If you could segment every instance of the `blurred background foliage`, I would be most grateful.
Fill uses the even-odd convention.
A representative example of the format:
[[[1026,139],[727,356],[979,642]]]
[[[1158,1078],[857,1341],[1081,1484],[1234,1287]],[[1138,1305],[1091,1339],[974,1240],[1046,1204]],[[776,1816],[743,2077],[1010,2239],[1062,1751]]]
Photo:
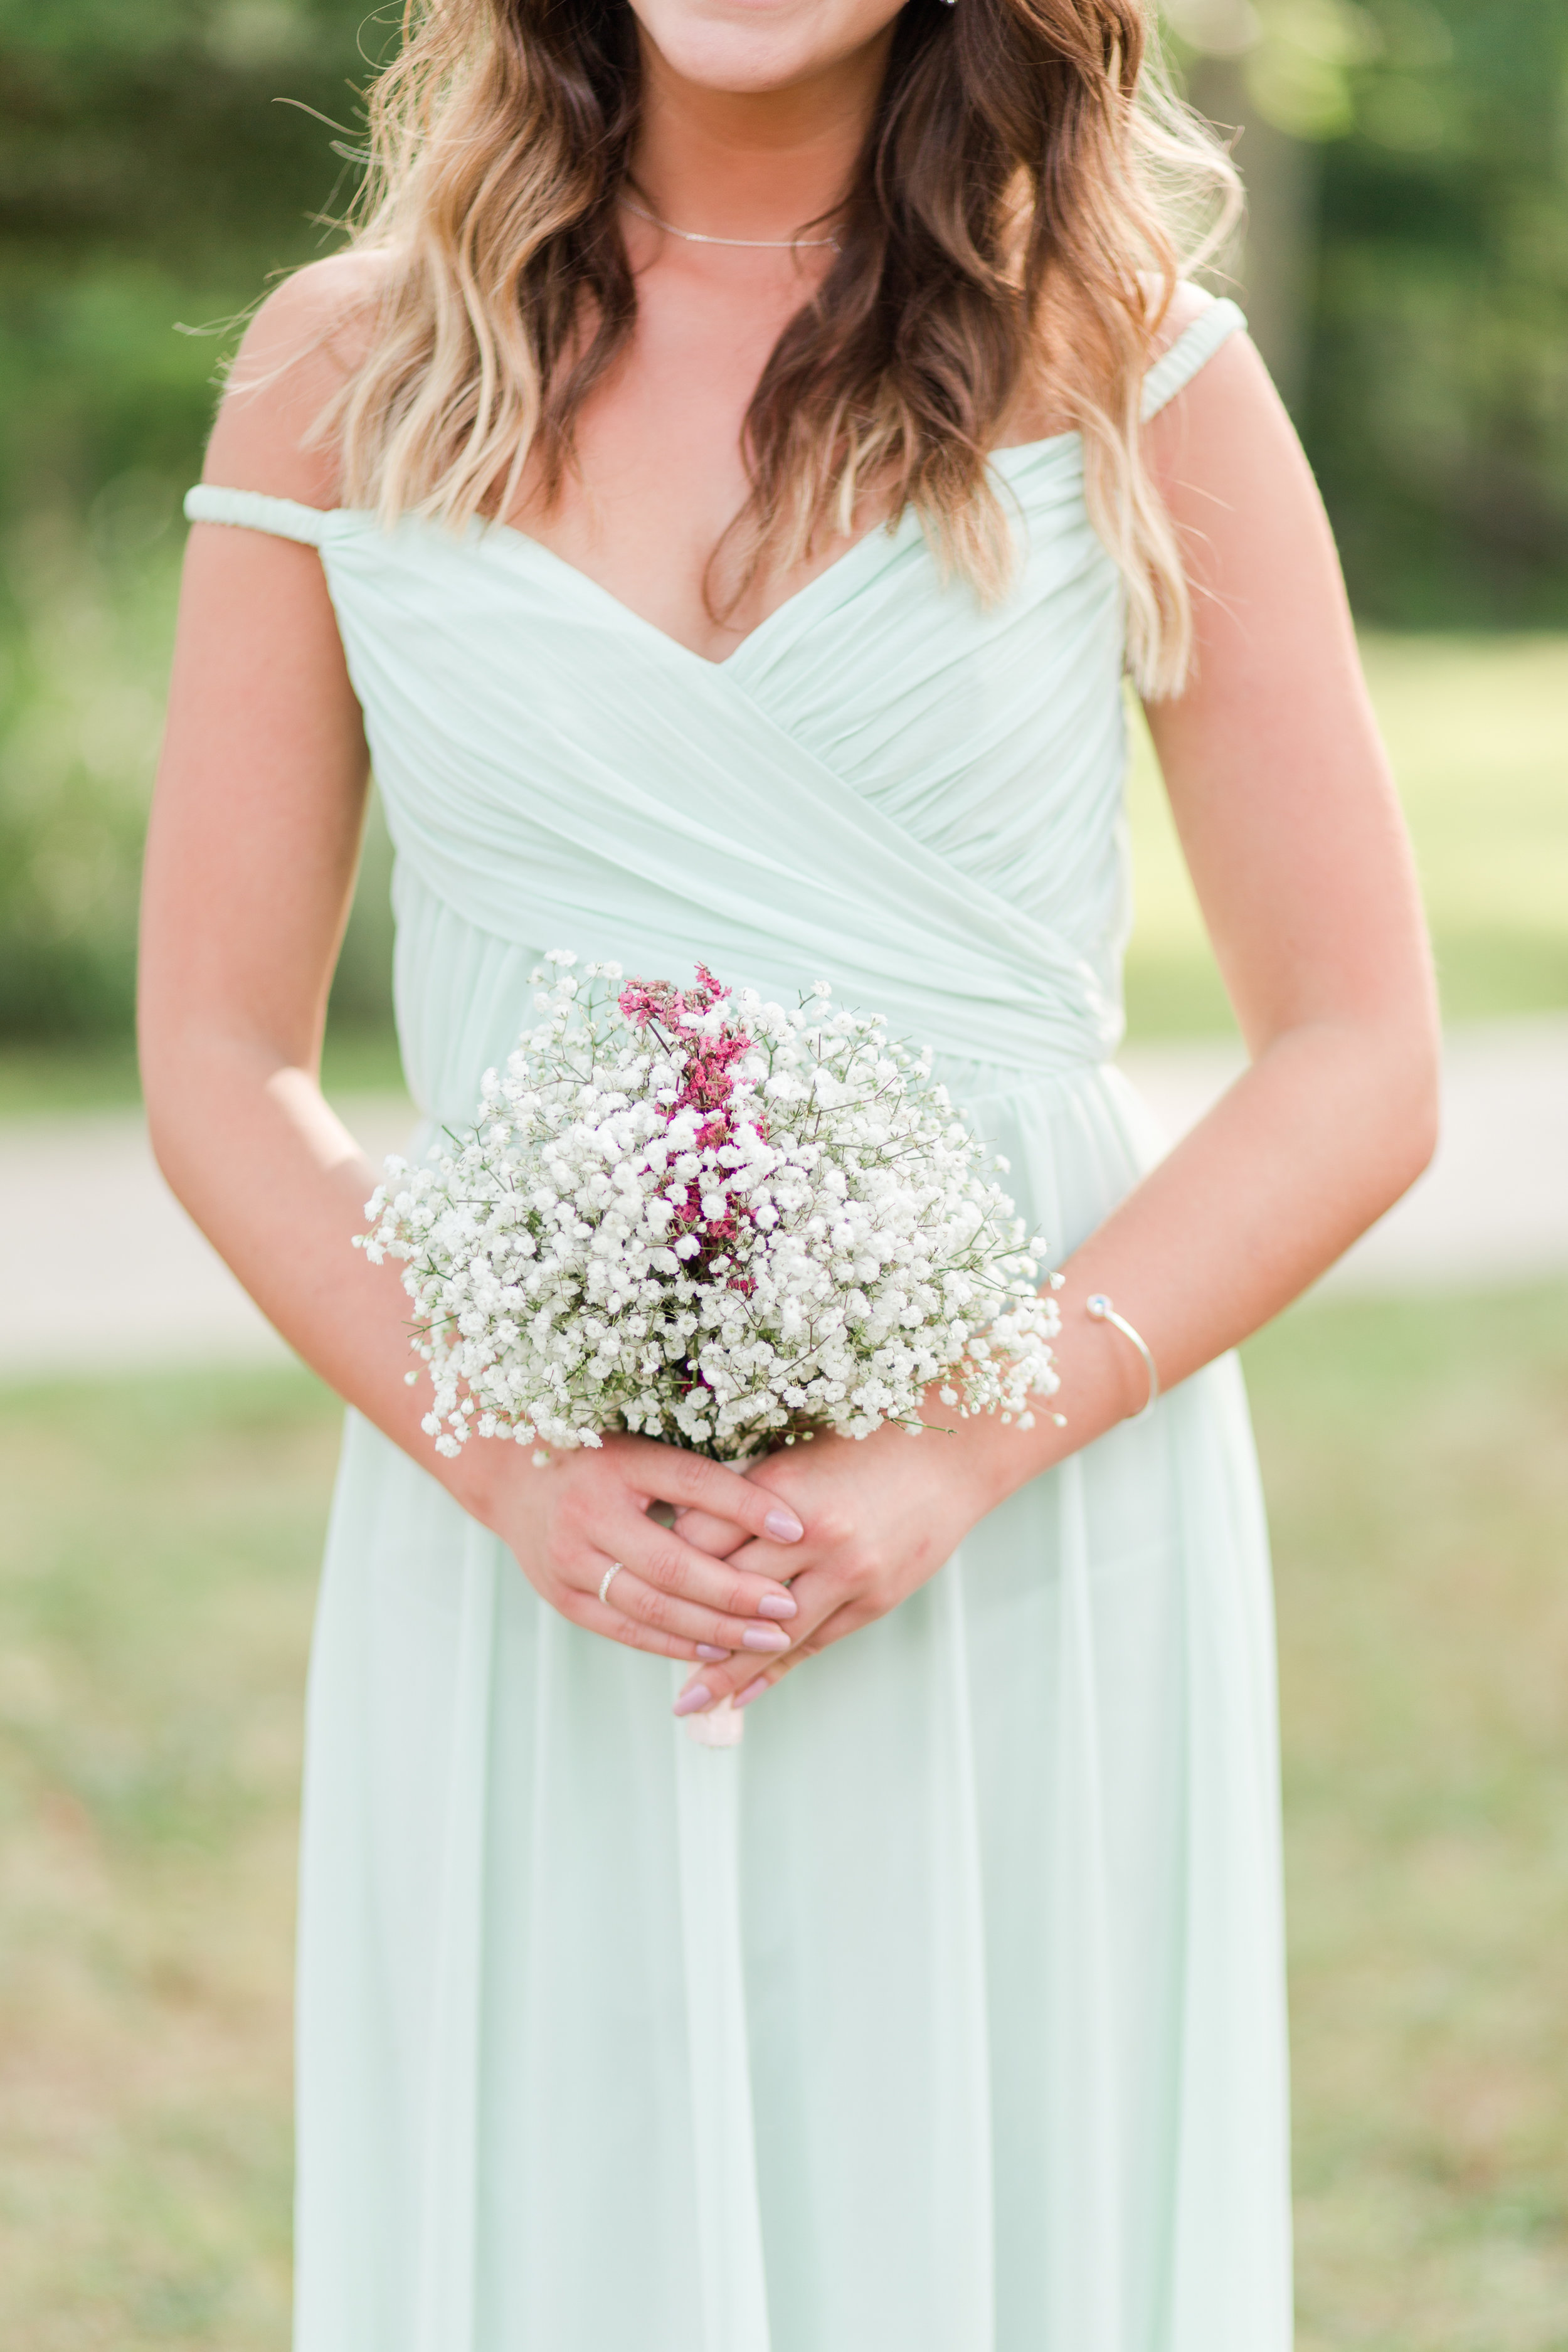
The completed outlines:
[[[1568,621],[1568,9],[1553,0],[1173,0],[1166,15],[1193,98],[1215,121],[1240,127],[1236,152],[1248,184],[1254,223],[1241,267],[1256,330],[1295,410],[1335,522],[1358,614],[1385,626],[1538,626]]]
[[[1566,2352],[1568,2145],[1561,2127],[1568,1841],[1557,1796],[1568,1626],[1561,1574],[1568,1476],[1568,1297],[1560,1284],[1507,1297],[1305,1305],[1247,1350],[1279,1560],[1290,1864],[1302,2352]],[[339,1411],[304,1372],[197,1370],[7,1394],[0,1433],[0,1798],[6,1916],[0,2002],[0,2341],[38,2352],[278,2345],[287,2335],[289,1948],[300,1675]],[[1167,0],[1172,54],[1192,99],[1235,139],[1251,209],[1235,273],[1257,337],[1301,427],[1343,547],[1372,685],[1416,837],[1449,1015],[1484,1017],[1568,1003],[1568,0]],[[134,1097],[130,1034],[137,875],[178,581],[181,493],[196,473],[228,332],[274,274],[328,248],[351,185],[358,90],[397,22],[355,0],[0,0],[0,1112]],[[1142,735],[1130,794],[1141,907],[1128,980],[1135,1034],[1202,1033],[1229,1018]],[[329,1031],[329,1079],[343,1089],[389,1082],[387,844],[374,822]]]
[[[0,1040],[124,1041],[129,1032],[138,855],[172,624],[183,488],[195,475],[228,332],[274,274],[331,247],[331,221],[349,199],[360,92],[401,13],[352,0],[0,0]],[[1568,0],[1169,0],[1165,20],[1177,71],[1196,104],[1234,136],[1252,208],[1236,273],[1257,334],[1302,429],[1341,539],[1358,616],[1377,631],[1426,632],[1451,706],[1478,710],[1503,681],[1479,637],[1568,626]],[[1568,999],[1568,914],[1537,925],[1515,953],[1500,901],[1444,940],[1452,1010],[1503,1010]],[[1226,1013],[1174,883],[1131,967],[1133,1022],[1146,1032],[1223,1023]],[[389,948],[384,841],[376,831],[333,1003],[338,1028],[385,1026]],[[1449,826],[1431,854],[1468,869],[1475,842]],[[1535,753],[1513,801],[1545,807],[1544,772]],[[1539,826],[1518,836],[1518,864],[1532,866],[1544,840]],[[1405,762],[1420,846],[1424,773]]]

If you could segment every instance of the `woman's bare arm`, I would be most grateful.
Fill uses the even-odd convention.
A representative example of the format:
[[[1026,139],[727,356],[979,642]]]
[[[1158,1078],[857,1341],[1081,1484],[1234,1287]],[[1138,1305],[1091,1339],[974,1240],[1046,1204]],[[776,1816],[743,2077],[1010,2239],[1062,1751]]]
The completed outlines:
[[[418,1425],[426,1402],[406,1383],[408,1304],[394,1267],[374,1268],[350,1246],[375,1175],[320,1092],[318,1070],[327,998],[352,891],[368,785],[364,737],[320,560],[312,548],[240,528],[194,527],[182,595],[167,730],[149,838],[143,902],[140,1025],[144,1087],[153,1148],[171,1186],[282,1334],[325,1379],[510,1544],[544,1596],[576,1622],[634,1645],[693,1658],[697,1643],[771,1651],[787,1639],[764,1619],[795,1613],[778,1579],[721,1564],[647,1516],[649,1501],[719,1503],[761,1535],[771,1509],[785,1539],[794,1517],[734,1474],[644,1439],[621,1438],[539,1473],[521,1448],[477,1444],[446,1464]],[[244,376],[262,388],[231,394],[218,417],[206,478],[324,507],[336,499],[330,458],[307,446],[308,427],[331,393],[340,359],[324,335],[364,294],[352,265],[329,265],[292,281],[259,315],[244,352]],[[627,1563],[608,1606],[595,1589],[611,1559]]]
[[[1162,1283],[1157,1353],[1173,1381],[1268,1318],[1315,1279],[1424,1170],[1436,1143],[1438,1040],[1436,992],[1417,883],[1402,814],[1366,690],[1330,528],[1296,436],[1249,341],[1235,337],[1155,424],[1153,459],[1189,557],[1198,638],[1194,678],[1179,698],[1149,705],[1148,719],[1186,860],[1251,1060],[1246,1076],[1126,1204],[1130,1224],[1154,1237],[1169,1224],[1206,1234],[1201,1269],[1186,1286]],[[1223,1201],[1222,1226],[1205,1204]]]
[[[1104,1291],[1149,1341],[1167,1390],[1261,1326],[1310,1284],[1405,1191],[1428,1161],[1436,1137],[1437,1027],[1429,958],[1408,843],[1366,695],[1330,530],[1299,445],[1254,351],[1239,336],[1224,347],[1152,428],[1152,458],[1186,545],[1197,598],[1198,654],[1193,681],[1178,699],[1150,706],[1149,718],[1186,856],[1250,1055],[1250,1067],[1211,1111],[1068,1261],[1058,1353],[1065,1430],[1046,1420],[1027,1434],[983,1420],[940,1442],[885,1432],[858,1444],[831,1439],[768,1461],[752,1475],[791,1502],[810,1530],[789,1569],[801,1611],[790,1655],[758,1675],[754,1661],[702,1670],[710,1697],[763,1686],[816,1649],[884,1613],[950,1557],[970,1526],[1009,1492],[1142,1406],[1146,1374],[1130,1343],[1083,1310],[1087,1297]],[[734,1551],[736,1559],[782,1566],[781,1555],[754,1541]],[[723,1532],[695,1517],[688,1532],[717,1547]]]

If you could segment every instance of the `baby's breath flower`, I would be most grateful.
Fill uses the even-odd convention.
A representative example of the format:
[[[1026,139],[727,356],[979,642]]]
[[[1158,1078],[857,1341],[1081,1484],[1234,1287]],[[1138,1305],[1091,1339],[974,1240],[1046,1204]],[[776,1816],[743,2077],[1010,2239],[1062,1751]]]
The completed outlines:
[[[942,1407],[1032,1426],[1027,1399],[1057,1390],[1049,1344],[1059,1325],[1054,1297],[1037,1289],[1043,1243],[1025,1234],[929,1063],[887,1037],[885,1019],[834,1009],[822,982],[791,1012],[744,991],[737,1002],[700,965],[694,988],[622,979],[621,968],[552,950],[533,976],[541,1016],[500,1072],[487,1071],[471,1130],[420,1169],[393,1160],[367,1206],[366,1256],[398,1258],[416,1314],[412,1342],[434,1385],[423,1428],[449,1457],[476,1432],[547,1449],[598,1444],[605,1430],[638,1430],[730,1460],[827,1428],[858,1439],[889,1421],[919,1433],[925,1393],[936,1385]]]

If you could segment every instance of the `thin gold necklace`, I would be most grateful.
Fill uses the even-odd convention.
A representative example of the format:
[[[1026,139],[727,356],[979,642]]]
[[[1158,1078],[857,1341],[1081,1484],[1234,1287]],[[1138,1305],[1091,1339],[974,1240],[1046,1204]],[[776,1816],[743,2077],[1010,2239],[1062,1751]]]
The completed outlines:
[[[795,250],[805,248],[841,250],[840,240],[833,236],[818,238],[795,237],[785,240],[756,240],[712,236],[681,229],[658,216],[624,195],[619,199],[621,206],[640,218],[683,241],[705,245],[745,249]]]

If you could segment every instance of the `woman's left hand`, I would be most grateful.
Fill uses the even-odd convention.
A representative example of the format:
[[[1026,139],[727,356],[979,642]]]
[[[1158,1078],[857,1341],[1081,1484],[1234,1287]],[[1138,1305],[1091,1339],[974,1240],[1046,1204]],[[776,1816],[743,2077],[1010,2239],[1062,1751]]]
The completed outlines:
[[[686,1540],[728,1556],[732,1565],[787,1580],[800,1612],[791,1624],[792,1648],[759,1674],[755,1658],[740,1654],[700,1668],[676,1702],[678,1714],[701,1712],[727,1696],[747,1706],[802,1660],[889,1612],[945,1564],[968,1531],[998,1499],[964,1440],[931,1430],[912,1440],[902,1429],[888,1427],[859,1442],[826,1433],[770,1455],[747,1475],[793,1508],[807,1533],[794,1546],[746,1539],[742,1531],[694,1512],[682,1515],[679,1530]]]

